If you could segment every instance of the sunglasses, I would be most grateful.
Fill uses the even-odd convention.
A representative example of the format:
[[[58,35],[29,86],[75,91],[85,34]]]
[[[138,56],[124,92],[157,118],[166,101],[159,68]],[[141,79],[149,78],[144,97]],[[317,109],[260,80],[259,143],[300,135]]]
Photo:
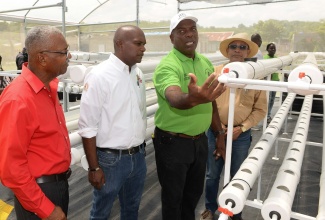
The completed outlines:
[[[238,48],[241,50],[246,50],[250,48],[246,45],[241,45],[231,44],[227,47],[230,49],[234,50]]]

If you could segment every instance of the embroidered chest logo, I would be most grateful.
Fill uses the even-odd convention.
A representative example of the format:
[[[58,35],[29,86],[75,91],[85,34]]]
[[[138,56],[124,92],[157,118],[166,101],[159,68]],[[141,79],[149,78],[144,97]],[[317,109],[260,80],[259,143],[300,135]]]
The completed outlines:
[[[140,74],[135,75],[137,76],[137,84],[140,88],[140,84],[142,83],[142,80],[140,76],[138,75]]]
[[[89,86],[87,82],[84,86],[84,90],[87,91]]]
[[[206,69],[205,72],[206,75],[209,76],[212,74],[211,70],[210,69]]]
[[[186,73],[183,74],[184,81],[190,80],[190,76]]]

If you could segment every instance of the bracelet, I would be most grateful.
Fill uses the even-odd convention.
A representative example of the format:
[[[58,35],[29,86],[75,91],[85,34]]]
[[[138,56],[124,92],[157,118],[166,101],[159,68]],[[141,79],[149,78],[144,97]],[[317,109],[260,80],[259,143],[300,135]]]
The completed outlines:
[[[99,167],[93,168],[88,168],[88,171],[96,172],[97,171],[100,169],[100,165]]]
[[[214,136],[217,136],[221,134],[225,134],[225,130],[221,130],[219,131],[213,131]]]

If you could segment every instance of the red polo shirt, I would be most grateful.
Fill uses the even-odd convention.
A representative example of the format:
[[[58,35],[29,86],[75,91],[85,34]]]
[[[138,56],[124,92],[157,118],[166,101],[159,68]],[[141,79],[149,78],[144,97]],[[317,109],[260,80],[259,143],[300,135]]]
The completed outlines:
[[[54,79],[50,84],[50,91],[46,89],[43,83],[24,64],[21,75],[14,80],[5,90],[0,97],[0,177],[3,184],[11,189],[25,209],[35,213],[41,218],[45,218],[49,216],[54,209],[54,205],[44,194],[34,179],[43,175],[58,174],[67,171],[70,165],[71,158],[70,151],[70,143],[68,133],[62,108],[58,100],[57,92],[58,80]]]

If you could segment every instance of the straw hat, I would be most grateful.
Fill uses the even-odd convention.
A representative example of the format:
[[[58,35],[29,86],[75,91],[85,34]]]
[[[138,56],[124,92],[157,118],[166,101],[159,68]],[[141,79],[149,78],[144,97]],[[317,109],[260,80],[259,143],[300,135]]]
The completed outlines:
[[[250,58],[254,56],[258,51],[258,45],[255,43],[251,41],[251,39],[247,33],[238,33],[224,40],[220,43],[220,52],[224,55],[222,56],[228,57],[227,51],[226,51],[230,43],[237,40],[245,42],[249,47],[250,51],[250,52],[247,57],[248,58]]]

